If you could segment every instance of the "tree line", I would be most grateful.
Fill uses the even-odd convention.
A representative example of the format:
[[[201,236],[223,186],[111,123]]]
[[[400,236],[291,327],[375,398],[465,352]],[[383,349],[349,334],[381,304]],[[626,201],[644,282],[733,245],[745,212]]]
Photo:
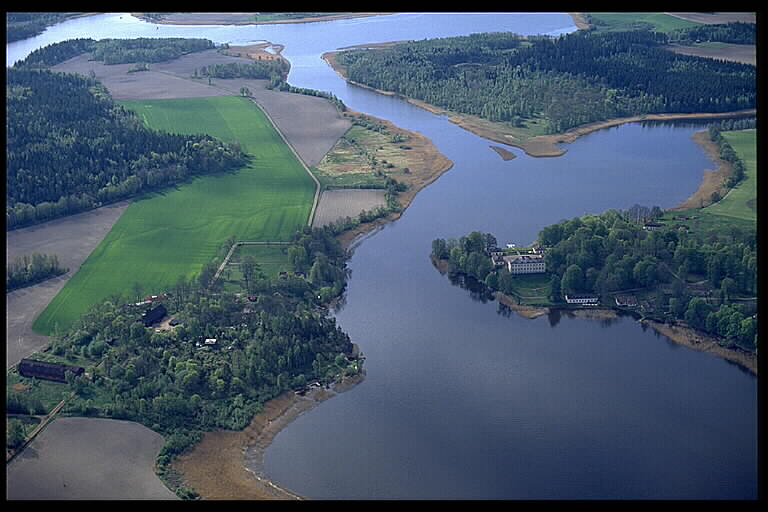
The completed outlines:
[[[668,35],[669,41],[684,44],[689,44],[695,42],[720,42],[724,43],[752,45],[756,44],[757,29],[755,23],[734,22],[725,24],[703,24],[691,27],[678,29],[671,31]]]
[[[557,133],[581,124],[613,118],[652,113],[677,112],[722,112],[755,107],[756,101],[756,68],[749,65],[675,54],[662,48],[669,40],[665,34],[647,31],[608,32],[580,31],[554,38],[542,36],[524,38],[512,33],[475,34],[464,36],[402,43],[386,49],[344,51],[336,59],[345,69],[349,79],[379,89],[391,91],[454,111],[478,116],[493,121],[525,126],[525,121],[540,117],[546,120],[548,133]]]
[[[183,55],[215,48],[215,44],[208,39],[194,38],[157,38],[107,39],[96,40],[89,38],[76,38],[48,45],[34,50],[23,60],[14,64],[15,68],[31,68],[50,67],[87,52],[91,53],[90,60],[103,62],[107,65],[134,63],[155,63],[174,59]]]
[[[16,289],[26,287],[66,273],[69,269],[61,267],[59,263],[58,258],[55,254],[47,254],[33,253],[30,255],[24,255],[16,258],[7,264],[7,272],[6,291],[9,292]]]
[[[545,248],[546,269],[550,279],[550,300],[555,303],[562,302],[564,295],[595,294],[603,297],[629,290],[645,290],[655,297],[654,310],[659,319],[671,321],[683,320],[691,326],[753,351],[756,347],[757,322],[754,304],[734,301],[737,296],[754,296],[757,292],[757,245],[755,232],[733,229],[723,238],[716,235],[703,240],[690,235],[683,229],[669,227],[656,231],[644,231],[642,222],[635,222],[627,211],[609,210],[601,214],[578,217],[545,227],[539,233],[537,241]],[[489,234],[474,232],[458,239],[437,239],[432,242],[432,258],[447,261],[449,272],[469,275],[492,290],[514,295],[514,278],[505,267],[495,269],[489,256],[495,250],[495,238]],[[700,281],[698,288],[689,285],[689,277]]]
[[[715,124],[708,125],[708,135],[713,142],[718,145],[720,158],[730,163],[732,167],[732,172],[725,182],[727,188],[733,188],[741,182],[745,178],[746,168],[744,163],[739,157],[730,144],[721,134],[721,125]],[[716,202],[719,200],[719,194],[714,192],[717,196],[713,197],[713,201]],[[752,120],[753,126],[756,120]]]
[[[228,63],[212,64],[196,68],[193,74],[194,77],[208,77],[225,79],[234,78],[269,79],[280,78],[284,79],[287,75],[290,66],[287,61],[280,59],[271,59],[244,63],[232,62]]]
[[[90,209],[144,192],[184,181],[197,174],[218,172],[242,166],[247,158],[236,144],[223,142],[206,135],[178,135],[150,129],[132,112],[115,103],[101,84],[97,81],[80,75],[14,67],[7,70],[6,120],[7,134],[6,177],[6,227],[11,229]]]
[[[344,291],[348,253],[343,249],[331,230],[306,228],[296,234],[290,247],[293,267],[309,271],[309,277],[300,287],[283,279],[257,276],[247,296],[224,291],[214,285],[204,286],[198,276],[180,278],[161,299],[169,314],[181,323],[175,328],[159,332],[140,321],[147,306],[135,306],[132,291],[119,291],[84,314],[70,330],[55,335],[49,351],[52,357],[85,367],[87,375],[69,378],[67,383],[75,393],[64,413],[137,421],[165,436],[165,444],[157,460],[161,473],[166,471],[172,458],[193,445],[206,430],[243,430],[266,401],[290,390],[302,391],[316,381],[324,385],[362,372],[362,361],[354,354],[350,338],[325,311],[329,301]],[[6,402],[20,412],[39,409],[37,402],[25,400],[21,392],[9,391]]]
[[[75,16],[82,13],[68,12],[6,12],[6,43],[10,43],[16,41],[33,37],[43,32],[47,27],[63,21],[70,17]]]

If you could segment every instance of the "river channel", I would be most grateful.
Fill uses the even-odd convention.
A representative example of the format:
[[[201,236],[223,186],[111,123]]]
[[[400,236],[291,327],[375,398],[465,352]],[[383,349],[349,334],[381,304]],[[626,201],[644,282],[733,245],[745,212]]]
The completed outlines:
[[[88,17],[57,25],[38,37],[7,46],[9,65],[36,47],[72,37],[203,37],[236,45],[264,40],[285,45],[283,53],[291,62],[290,84],[333,92],[350,107],[428,136],[455,166],[418,195],[402,217],[359,243],[350,262],[351,276],[344,301],[334,316],[366,356],[367,376],[362,383],[301,415],[277,436],[265,456],[264,471],[276,483],[311,499],[752,499],[757,496],[757,377],[713,355],[686,349],[627,318],[592,320],[561,315],[526,319],[454,285],[433,267],[428,257],[433,238],[458,237],[475,230],[494,233],[500,243],[530,244],[542,227],[575,216],[638,204],[666,208],[679,204],[694,192],[712,163],[690,137],[704,126],[691,123],[630,124],[591,133],[568,145],[565,156],[533,159],[514,147],[515,159],[504,161],[489,146],[494,144],[403,100],[346,84],[320,58],[321,53],[350,45],[505,30],[526,34],[559,34],[576,30],[568,14],[439,13],[395,15],[309,24],[258,26],[179,26],[146,24],[124,13]]]

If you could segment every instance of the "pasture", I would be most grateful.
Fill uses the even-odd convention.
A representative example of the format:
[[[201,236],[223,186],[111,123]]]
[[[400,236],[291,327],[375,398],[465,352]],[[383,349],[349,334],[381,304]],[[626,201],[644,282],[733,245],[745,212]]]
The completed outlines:
[[[756,129],[722,132],[722,136],[725,138],[745,165],[746,170],[744,180],[728,192],[722,200],[704,209],[707,213],[747,220],[756,221],[757,171],[756,138]]]
[[[242,97],[208,97],[181,99],[124,101],[123,105],[136,111],[150,127],[177,133],[206,133],[226,141],[238,141],[244,151],[253,157],[248,165],[234,172],[200,177],[176,187],[145,195],[132,203],[112,229],[33,324],[33,329],[42,334],[53,335],[56,324],[62,330],[68,328],[92,305],[114,294],[129,296],[137,283],[145,294],[158,294],[166,290],[181,277],[191,278],[213,259],[224,242],[231,237],[241,240],[268,241],[286,241],[308,221],[316,185],[258,107]]]
[[[592,18],[592,22],[596,29],[602,31],[617,31],[632,30],[652,26],[652,30],[666,33],[676,29],[696,26],[700,24],[663,13],[645,12],[590,12],[588,13]]]

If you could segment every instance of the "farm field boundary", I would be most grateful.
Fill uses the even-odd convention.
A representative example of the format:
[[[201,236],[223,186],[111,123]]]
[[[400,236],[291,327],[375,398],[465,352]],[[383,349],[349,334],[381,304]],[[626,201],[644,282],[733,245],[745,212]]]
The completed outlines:
[[[113,228],[33,324],[33,329],[40,334],[53,335],[57,324],[60,331],[68,328],[93,304],[116,294],[129,295],[139,288],[145,294],[160,294],[182,278],[190,279],[210,262],[228,238],[253,241],[287,241],[298,229],[307,224],[317,192],[317,184],[307,177],[307,170],[261,110],[252,102],[242,97],[207,97],[182,99],[129,101],[122,103],[140,114],[152,128],[179,133],[206,133],[226,141],[237,141],[252,158],[246,166],[234,172],[199,177],[186,184],[146,195],[131,204]]]

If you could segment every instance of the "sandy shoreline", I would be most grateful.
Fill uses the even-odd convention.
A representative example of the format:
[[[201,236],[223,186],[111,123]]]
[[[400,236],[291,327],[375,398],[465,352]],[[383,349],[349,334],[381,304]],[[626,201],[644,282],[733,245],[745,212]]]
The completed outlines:
[[[156,24],[181,25],[257,25],[280,24],[291,24],[310,23],[367,17],[395,14],[391,12],[367,12],[340,14],[331,16],[311,17],[295,19],[264,21],[253,21],[245,19],[239,19],[234,18],[226,20],[216,19],[223,13],[177,13],[185,16],[187,19],[180,18],[174,19],[174,13],[168,13],[166,18],[158,20],[147,17],[144,12],[133,12],[131,15],[142,20]],[[255,15],[259,13],[253,12],[251,13],[224,13],[235,15],[240,14],[244,17]]]
[[[649,319],[641,319],[640,323],[653,329],[658,333],[668,338],[673,342],[692,349],[709,353],[734,363],[748,370],[754,375],[758,375],[756,354],[750,353],[737,349],[732,349],[721,346],[716,338],[686,326],[682,322],[672,325]],[[501,303],[506,305],[522,317],[532,319],[549,314],[552,308],[521,305],[517,304],[514,299],[495,291],[494,297]],[[616,310],[609,308],[584,308],[582,309],[562,309],[569,314],[588,319],[603,319],[618,318],[619,314]]]
[[[182,474],[186,485],[194,489],[205,500],[301,500],[305,498],[271,482],[263,472],[263,454],[279,432],[300,415],[326,400],[355,386],[364,380],[364,373],[359,376],[347,378],[330,389],[315,389],[302,396],[289,391],[265,404],[262,412],[256,415],[243,431],[218,431],[206,433],[201,441],[189,452],[176,458],[173,463],[173,468]]]

